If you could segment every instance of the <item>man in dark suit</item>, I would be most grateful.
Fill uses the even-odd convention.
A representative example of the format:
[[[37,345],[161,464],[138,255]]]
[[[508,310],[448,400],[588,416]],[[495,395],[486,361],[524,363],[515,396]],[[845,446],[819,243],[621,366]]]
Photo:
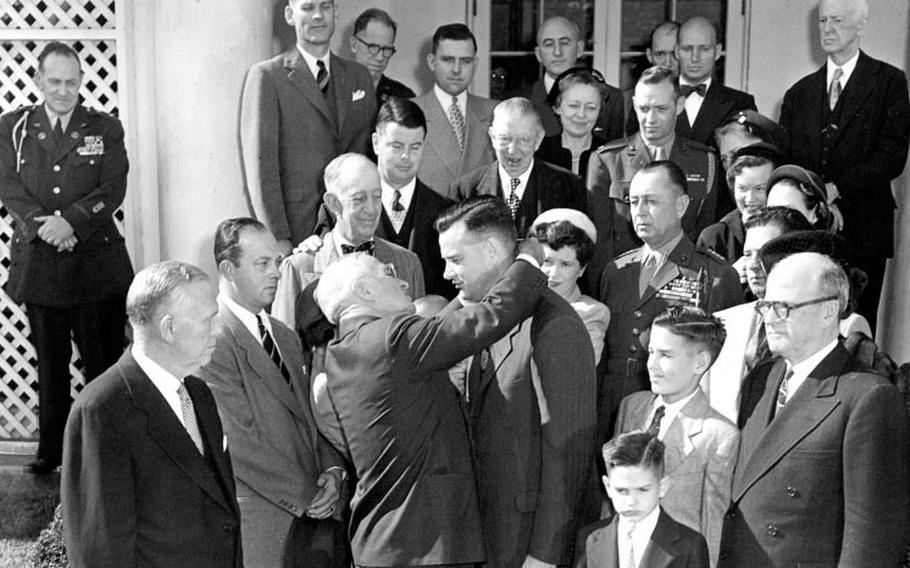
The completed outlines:
[[[496,153],[497,160],[464,176],[453,183],[451,193],[463,198],[480,195],[492,195],[504,200],[508,205],[519,237],[524,238],[537,216],[547,210],[557,208],[569,208],[586,212],[586,194],[583,183],[578,176],[534,158],[534,154],[539,147],[544,135],[541,123],[533,104],[527,99],[516,97],[499,103],[496,107],[489,135]]]
[[[216,230],[214,252],[220,276],[215,350],[209,363],[200,370],[200,377],[208,383],[218,404],[232,456],[240,509],[244,559],[249,566],[282,568],[286,542],[292,524],[307,524],[312,535],[325,535],[308,543],[291,543],[291,550],[297,551],[295,544],[317,547],[319,543],[343,542],[344,530],[340,521],[330,518],[335,511],[344,472],[342,459],[319,434],[310,407],[310,381],[304,370],[303,351],[296,334],[264,311],[272,304],[279,276],[280,255],[276,240],[262,224],[248,217],[223,221]],[[319,563],[313,554],[309,558],[311,566],[336,566],[344,564],[344,548],[327,548],[319,551],[336,562]]]
[[[513,327],[503,339],[475,354],[464,376],[456,377],[467,406],[472,436],[483,527],[487,543],[486,566],[498,568],[540,568],[569,564],[577,528],[586,524],[584,492],[593,488],[593,471],[595,411],[595,370],[590,338],[583,322],[572,307],[549,288],[535,307],[532,319]],[[517,238],[509,210],[501,199],[485,196],[468,200],[447,211],[437,221],[441,251],[446,262],[446,274],[461,291],[450,310],[481,300],[513,261]]]
[[[685,172],[690,203],[682,222],[687,237],[694,242],[702,230],[726,213],[718,204],[724,183],[717,159],[707,146],[674,133],[674,128],[684,107],[676,76],[667,68],[657,66],[646,69],[636,84],[633,102],[641,130],[629,137],[606,144],[590,157],[587,180],[589,215],[595,224],[598,238],[595,254],[586,276],[592,289],[597,289],[600,275],[603,269],[614,257],[640,246],[641,242],[633,229],[628,201],[630,181],[641,168],[655,160],[670,160]]]
[[[477,46],[475,37],[468,27],[460,23],[441,25],[434,34],[432,52],[427,55],[427,63],[435,78],[433,88],[414,99],[425,115],[427,126],[424,153],[418,172],[419,178],[431,188],[447,198],[457,199],[449,190],[453,181],[493,159],[493,151],[487,135],[496,102],[467,93],[475,72]]]
[[[553,16],[543,21],[538,32],[535,53],[544,70],[544,76],[529,87],[517,94],[531,100],[541,120],[546,136],[558,135],[562,130],[561,123],[552,106],[547,100],[556,79],[562,73],[577,66],[578,57],[584,52],[584,42],[577,24],[571,20],[562,16]],[[624,136],[624,101],[622,93],[617,87],[606,85],[606,93],[593,132],[594,136],[607,141]]]
[[[323,168],[335,157],[346,152],[368,152],[370,131],[376,108],[372,82],[368,71],[362,65],[339,58],[329,51],[329,43],[334,31],[336,16],[334,1],[289,0],[284,12],[287,23],[295,28],[296,45],[284,53],[252,67],[247,76],[241,103],[240,136],[246,190],[254,213],[276,236],[284,254],[289,254],[294,245],[313,233],[324,188],[322,181]]]
[[[39,55],[36,82],[45,100],[39,105],[24,107],[0,117],[0,199],[16,221],[10,249],[9,279],[4,289],[15,302],[25,303],[38,363],[38,405],[40,441],[36,458],[28,467],[32,473],[46,474],[60,465],[65,422],[70,408],[72,337],[78,346],[86,382],[91,380],[117,361],[125,348],[125,295],[133,273],[123,239],[112,218],[126,194],[128,164],[122,126],[115,117],[81,106],[78,93],[83,77],[77,53],[66,44],[51,41]]]
[[[826,65],[799,81],[787,91],[782,104],[780,122],[788,137],[786,150],[793,162],[819,174],[825,183],[830,202],[835,195],[844,218],[843,235],[854,248],[854,264],[867,273],[869,281],[859,300],[858,312],[867,318],[874,332],[886,261],[894,252],[894,211],[896,207],[890,182],[904,170],[910,138],[910,102],[905,74],[899,69],[870,57],[858,48],[867,20],[867,2],[845,0],[825,1],[819,6],[819,24],[822,49],[829,55]]]
[[[409,87],[383,74],[390,60],[396,51],[394,44],[397,33],[397,24],[386,11],[376,8],[369,8],[360,14],[355,21],[350,42],[350,48],[356,62],[367,68],[374,84],[377,108],[391,97],[407,99],[415,97],[415,93]]]
[[[317,286],[316,299],[329,320],[338,325],[338,337],[329,344],[326,361],[329,389],[348,443],[358,479],[357,490],[351,502],[350,536],[355,565],[376,567],[472,564],[484,561],[483,541],[467,426],[446,369],[473,351],[489,345],[530,314],[546,285],[546,278],[526,260],[516,260],[483,301],[432,319],[416,316],[403,282],[395,278],[381,262],[362,253],[343,258],[326,269]],[[538,244],[532,261],[542,261],[542,252]]]
[[[142,566],[166,568],[241,567],[240,517],[231,462],[214,398],[203,381],[191,375],[208,362],[215,346],[213,326],[217,311],[214,288],[204,271],[179,261],[168,261],[149,266],[137,274],[127,293],[126,308],[132,328],[133,345],[114,365],[85,388],[74,404],[66,426],[61,484],[64,534],[68,559],[73,568]]]
[[[677,135],[713,147],[715,130],[738,112],[746,109],[757,110],[753,96],[716,82],[713,77],[715,63],[722,55],[723,47],[717,40],[716,28],[710,20],[698,15],[686,21],[679,29],[679,41],[676,49],[679,65],[681,93],[685,102],[685,111],[676,125]]]
[[[599,443],[608,440],[616,412],[623,397],[640,390],[649,390],[650,384],[647,368],[650,325],[657,315],[672,305],[688,305],[700,308],[709,314],[742,302],[743,296],[737,272],[713,251],[696,247],[682,230],[682,219],[689,204],[684,173],[670,161],[659,161],[645,166],[633,177],[629,193],[632,219],[637,233],[645,245],[617,257],[603,270],[599,298],[610,309],[611,319],[598,372],[600,382],[599,407]]]
[[[378,160],[377,166],[382,192],[382,212],[376,232],[377,236],[415,253],[421,261],[426,293],[441,295],[451,300],[457,293],[453,285],[443,277],[444,265],[439,251],[438,236],[433,224],[438,216],[454,202],[442,196],[428,187],[416,177],[422,159],[426,134],[426,120],[419,106],[412,101],[399,99],[389,101],[381,107],[376,120],[376,129],[373,135],[373,148]]]
[[[719,567],[798,566],[882,567],[899,565],[910,526],[908,522],[908,424],[902,394],[884,377],[869,373],[844,347],[838,338],[840,313],[845,309],[849,292],[847,277],[834,260],[816,253],[797,253],[777,263],[768,276],[764,299],[755,308],[763,315],[769,349],[779,357],[774,364],[756,368],[766,377],[765,390],[754,410],[745,418],[738,461],[735,472],[731,507],[724,520]]]

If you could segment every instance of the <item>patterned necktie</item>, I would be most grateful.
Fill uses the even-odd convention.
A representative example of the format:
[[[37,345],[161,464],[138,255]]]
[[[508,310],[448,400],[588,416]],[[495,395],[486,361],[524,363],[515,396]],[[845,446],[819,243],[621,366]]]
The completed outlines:
[[[650,146],[651,154],[654,162],[655,161],[665,160],[664,152],[662,147],[656,146]]]
[[[700,96],[705,97],[707,88],[707,86],[704,82],[696,86],[690,85],[680,85],[680,92],[682,97],[687,97],[694,92],[698,93]]]
[[[450,124],[454,132],[459,147],[462,152],[464,151],[465,124],[465,120],[459,106],[457,97],[453,96],[451,104],[448,110]]]
[[[635,525],[634,523],[630,523],[630,526],[626,535],[628,546],[628,555],[626,564],[626,568],[637,568],[635,560],[634,542],[633,537],[634,537]]]
[[[374,256],[375,249],[375,245],[374,241],[370,240],[355,246],[342,243],[341,246],[342,252],[344,255],[353,253],[357,252],[361,252]]]
[[[752,370],[755,366],[763,357],[767,348],[767,339],[762,316],[756,312],[752,324],[744,355],[745,371],[747,373]]]
[[[508,204],[512,218],[516,220],[519,210],[520,204],[520,200],[516,192],[517,189],[520,184],[520,178],[511,178],[510,183],[510,192],[508,198]]]
[[[183,381],[181,381],[177,391],[181,404],[181,409],[184,421],[184,426],[190,437],[200,454],[205,455],[205,453],[200,431],[198,425],[193,403]]]
[[[290,384],[290,375],[288,370],[282,359],[281,355],[274,341],[272,336],[264,324],[263,317],[260,313],[257,317],[258,328],[263,347],[276,366],[277,366],[286,382]]]
[[[649,434],[653,436],[658,437],[660,432],[660,425],[663,417],[664,417],[666,409],[664,405],[659,405],[656,410],[653,417],[647,430]]]
[[[779,414],[780,410],[787,404],[789,393],[789,381],[794,374],[792,368],[787,371],[787,372],[779,387],[777,397],[775,415]]]
[[[391,209],[390,220],[396,233],[400,232],[404,222],[405,214],[405,208],[401,202],[401,193],[397,188],[393,193],[393,199]]]
[[[829,99],[829,108],[832,112],[834,110],[841,95],[842,89],[840,82],[840,79],[843,75],[843,68],[837,67],[834,72],[828,95]]]
[[[470,403],[479,389],[482,379],[487,371],[492,369],[490,364],[491,360],[491,356],[489,348],[484,348],[479,354],[475,354],[469,368],[466,384],[465,400]]]
[[[329,83],[329,75],[326,68],[325,63],[321,60],[317,60],[317,69],[318,67],[316,78],[317,83],[323,95],[326,95]]]

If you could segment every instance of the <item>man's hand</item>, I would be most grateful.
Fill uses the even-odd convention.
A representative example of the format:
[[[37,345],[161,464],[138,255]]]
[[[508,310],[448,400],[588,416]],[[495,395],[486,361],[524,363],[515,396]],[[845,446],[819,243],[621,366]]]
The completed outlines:
[[[522,568],[556,568],[556,564],[552,564],[541,561],[529,555],[527,555],[523,563]]]
[[[299,244],[293,251],[294,254],[301,253],[315,254],[322,246],[323,242],[322,238],[317,235],[311,235]]]
[[[55,215],[36,216],[34,220],[41,224],[37,233],[40,238],[49,244],[60,247],[65,242],[75,235],[72,227],[64,217]]]
[[[534,258],[537,262],[539,267],[543,263],[544,255],[543,247],[535,237],[528,237],[518,243],[518,254],[526,254]]]
[[[317,480],[317,486],[321,488],[317,493],[312,501],[308,506],[306,513],[309,517],[317,519],[323,519],[331,516],[335,509],[340,492],[340,486],[342,478],[342,472],[340,468],[332,468],[321,474]]]
[[[278,243],[279,251],[283,258],[291,254],[293,246],[290,239],[281,239],[277,241]]]
[[[64,240],[58,247],[57,252],[72,252],[78,242],[77,236],[73,235],[68,239]]]

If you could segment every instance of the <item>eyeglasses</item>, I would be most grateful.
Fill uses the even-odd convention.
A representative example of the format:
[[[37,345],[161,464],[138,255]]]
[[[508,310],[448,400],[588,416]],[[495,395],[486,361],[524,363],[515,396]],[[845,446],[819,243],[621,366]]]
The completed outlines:
[[[762,317],[766,316],[769,311],[773,310],[775,314],[778,318],[784,319],[789,318],[791,311],[808,306],[838,299],[837,295],[828,296],[807,301],[794,304],[782,301],[757,301],[754,307],[755,311],[759,313]]]
[[[380,50],[385,58],[391,58],[397,51],[394,46],[384,46],[366,42],[357,36],[353,36],[353,38],[365,46],[370,55],[378,55]]]

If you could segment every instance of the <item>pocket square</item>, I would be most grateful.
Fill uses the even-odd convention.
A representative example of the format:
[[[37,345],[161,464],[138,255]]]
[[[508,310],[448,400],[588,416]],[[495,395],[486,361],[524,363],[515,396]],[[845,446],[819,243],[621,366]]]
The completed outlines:
[[[359,100],[364,98],[366,94],[364,90],[363,89],[359,89],[359,90],[352,92],[352,102],[355,102]]]

